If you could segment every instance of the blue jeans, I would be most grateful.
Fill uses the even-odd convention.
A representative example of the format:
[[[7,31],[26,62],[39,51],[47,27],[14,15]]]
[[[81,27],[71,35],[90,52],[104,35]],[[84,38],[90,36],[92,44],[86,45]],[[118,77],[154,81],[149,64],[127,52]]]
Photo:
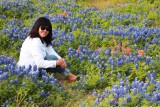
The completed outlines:
[[[60,73],[64,73],[65,77],[66,75],[67,77],[70,71],[69,69],[65,68],[65,69],[60,66],[56,66],[56,68],[46,68],[45,70],[48,72],[52,73],[53,71],[53,73],[56,72]],[[58,60],[58,58],[54,55],[48,55],[43,59],[46,60]],[[41,69],[43,68],[39,68]],[[40,71],[41,71],[42,70],[40,70]]]

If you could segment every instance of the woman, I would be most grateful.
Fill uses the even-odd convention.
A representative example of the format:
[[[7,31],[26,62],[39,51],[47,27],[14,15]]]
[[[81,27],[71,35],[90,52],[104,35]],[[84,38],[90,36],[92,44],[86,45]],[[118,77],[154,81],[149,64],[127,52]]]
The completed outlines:
[[[17,66],[23,66],[28,67],[31,65],[32,67],[36,65],[39,69],[39,70],[44,69],[48,70],[46,71],[49,72],[53,72],[55,71],[61,73],[63,72],[65,76],[68,76],[68,80],[71,82],[76,80],[77,78],[77,76],[71,73],[70,73],[68,69],[66,69],[66,64],[65,60],[58,55],[54,50],[51,45],[52,37],[52,26],[50,20],[44,17],[41,17],[37,19],[32,28],[30,32],[29,31],[29,35],[25,40],[22,45],[20,55],[19,60],[17,64],[19,65]]]

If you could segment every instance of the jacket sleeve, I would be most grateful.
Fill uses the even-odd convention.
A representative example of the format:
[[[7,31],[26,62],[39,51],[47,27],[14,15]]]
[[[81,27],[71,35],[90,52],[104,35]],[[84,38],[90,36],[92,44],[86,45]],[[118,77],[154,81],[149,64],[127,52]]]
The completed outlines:
[[[33,38],[31,44],[31,53],[34,60],[36,64],[39,68],[55,68],[56,66],[56,61],[52,60],[44,60],[45,55],[43,55],[44,52],[42,51],[46,51],[42,49],[42,43],[40,39],[38,38]]]
[[[61,58],[55,51],[52,47],[53,46],[48,46],[48,55],[55,55],[58,59],[62,59]]]

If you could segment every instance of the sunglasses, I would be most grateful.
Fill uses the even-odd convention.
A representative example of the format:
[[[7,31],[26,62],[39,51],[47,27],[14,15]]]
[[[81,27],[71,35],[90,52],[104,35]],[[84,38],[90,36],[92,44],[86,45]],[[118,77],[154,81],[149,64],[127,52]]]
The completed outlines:
[[[42,29],[40,30],[45,30],[45,28],[48,32],[49,30],[49,28],[44,26],[39,27]]]

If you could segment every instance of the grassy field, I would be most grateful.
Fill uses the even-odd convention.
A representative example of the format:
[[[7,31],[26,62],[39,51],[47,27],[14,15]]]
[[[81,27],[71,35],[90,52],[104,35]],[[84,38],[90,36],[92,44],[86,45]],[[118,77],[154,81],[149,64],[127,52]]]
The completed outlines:
[[[2,14],[0,14],[0,71],[0,97],[0,106],[17,107],[65,107],[112,107],[116,106],[121,107],[159,107],[160,89],[160,51],[160,10],[160,0],[74,0],[60,0],[41,0],[23,1],[13,0],[11,3],[10,0],[2,0],[0,7]],[[16,63],[18,59],[21,46],[36,18],[42,16],[48,17],[51,20],[53,28],[53,48],[63,57],[67,60],[68,67],[72,72],[80,77],[80,80],[70,84],[67,80],[60,80],[64,78],[57,74],[50,74],[44,73],[43,78],[39,78],[36,74],[31,75],[29,70],[25,68],[17,68]]]

